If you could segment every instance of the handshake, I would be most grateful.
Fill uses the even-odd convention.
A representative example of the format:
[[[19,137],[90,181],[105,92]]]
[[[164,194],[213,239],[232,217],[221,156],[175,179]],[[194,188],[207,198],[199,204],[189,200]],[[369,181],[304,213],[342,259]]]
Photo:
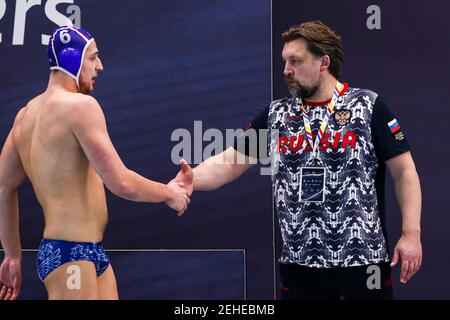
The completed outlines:
[[[167,184],[170,200],[166,201],[166,203],[169,207],[178,212],[178,216],[182,216],[187,209],[190,202],[190,198],[193,192],[193,173],[192,169],[185,160],[181,160],[180,163],[181,170],[179,172],[176,177]]]

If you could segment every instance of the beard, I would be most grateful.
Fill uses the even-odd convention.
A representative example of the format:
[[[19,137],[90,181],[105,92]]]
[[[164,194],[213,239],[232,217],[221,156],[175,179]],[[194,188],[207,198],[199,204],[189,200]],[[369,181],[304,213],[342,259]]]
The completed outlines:
[[[287,84],[289,90],[292,96],[297,98],[306,99],[307,99],[314,95],[317,91],[319,87],[319,83],[316,84],[311,86],[307,86],[301,85],[298,81],[293,78],[289,77],[285,77],[285,80]]]
[[[94,88],[87,84],[86,84],[80,80],[80,85],[79,89],[80,93],[84,94],[88,94],[92,93]]]

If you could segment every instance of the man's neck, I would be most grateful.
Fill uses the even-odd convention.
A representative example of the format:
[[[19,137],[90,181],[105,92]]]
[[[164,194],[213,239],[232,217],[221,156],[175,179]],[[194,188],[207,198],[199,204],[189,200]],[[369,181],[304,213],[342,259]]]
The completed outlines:
[[[80,92],[79,91],[77,86],[75,80],[71,78],[67,75],[61,72],[51,72],[48,85],[47,90],[53,88],[59,88],[69,92],[76,93]]]
[[[338,81],[333,77],[328,77],[328,78],[321,82],[321,83],[316,93],[312,96],[306,99],[309,102],[319,102],[326,101],[332,98],[336,85],[336,83],[338,84],[338,88],[339,92],[343,90],[344,85]]]

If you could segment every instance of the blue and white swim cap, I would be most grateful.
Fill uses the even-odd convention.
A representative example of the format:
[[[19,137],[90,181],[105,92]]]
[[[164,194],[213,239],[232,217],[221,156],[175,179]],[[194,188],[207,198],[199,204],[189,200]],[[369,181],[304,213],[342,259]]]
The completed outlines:
[[[80,28],[76,28],[65,26],[55,30],[50,39],[48,47],[48,53],[50,68],[50,70],[59,70],[65,73],[74,79],[79,88],[79,79],[82,65],[87,48],[94,40],[91,34]]]

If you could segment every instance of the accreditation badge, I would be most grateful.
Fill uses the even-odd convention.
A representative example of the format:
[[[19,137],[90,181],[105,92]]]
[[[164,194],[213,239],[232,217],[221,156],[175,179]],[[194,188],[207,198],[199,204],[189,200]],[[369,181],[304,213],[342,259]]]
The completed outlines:
[[[299,193],[299,198],[300,202],[325,202],[325,190],[326,172],[326,168],[322,167],[302,167],[301,170],[300,184]]]

